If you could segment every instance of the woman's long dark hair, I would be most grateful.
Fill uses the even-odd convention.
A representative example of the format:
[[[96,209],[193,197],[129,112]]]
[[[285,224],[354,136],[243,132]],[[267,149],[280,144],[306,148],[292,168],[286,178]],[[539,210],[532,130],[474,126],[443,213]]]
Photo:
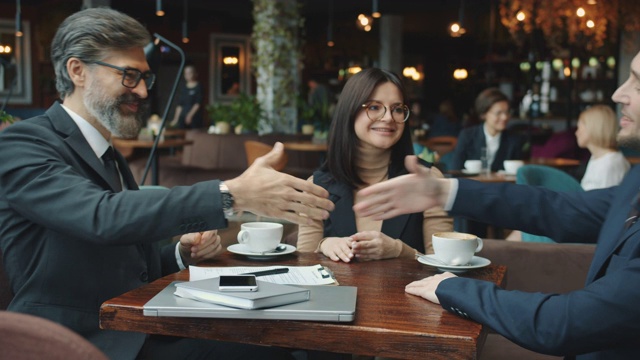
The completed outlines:
[[[402,96],[403,102],[406,97],[404,87],[400,78],[392,72],[376,68],[370,68],[357,73],[347,81],[338,100],[329,131],[327,159],[323,165],[322,169],[330,172],[334,179],[349,185],[354,188],[366,184],[357,174],[355,161],[359,143],[354,126],[356,116],[362,109],[362,104],[366,103],[378,85],[391,82],[398,88]],[[389,171],[390,176],[399,172],[404,168],[404,158],[408,155],[414,155],[409,126],[405,123],[404,129],[401,137],[391,150],[391,163]]]

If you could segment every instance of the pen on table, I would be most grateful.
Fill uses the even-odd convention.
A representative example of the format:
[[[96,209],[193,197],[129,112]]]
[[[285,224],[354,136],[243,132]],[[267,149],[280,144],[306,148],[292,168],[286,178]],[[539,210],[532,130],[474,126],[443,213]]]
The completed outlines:
[[[255,275],[256,277],[270,275],[281,274],[286,273],[290,270],[287,268],[279,268],[275,269],[262,271],[252,272],[240,274],[241,275]]]

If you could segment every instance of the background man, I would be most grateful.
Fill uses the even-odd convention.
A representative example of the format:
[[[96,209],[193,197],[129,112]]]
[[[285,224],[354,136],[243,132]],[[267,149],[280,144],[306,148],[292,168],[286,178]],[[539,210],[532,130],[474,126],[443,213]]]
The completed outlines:
[[[361,216],[372,216],[376,219],[385,219],[441,205],[452,214],[470,217],[488,223],[550,237],[559,242],[597,242],[596,252],[583,289],[563,295],[506,291],[490,283],[456,276],[450,273],[439,274],[407,285],[406,291],[442,305],[445,309],[463,315],[488,326],[521,346],[543,353],[588,359],[636,359],[640,353],[638,338],[640,334],[640,286],[640,224],[636,222],[640,208],[640,167],[633,167],[619,186],[600,190],[560,193],[545,189],[513,184],[485,184],[466,179],[436,179],[412,157],[408,157],[405,164],[412,173],[359,191],[362,201],[353,208]],[[612,99],[622,107],[618,139],[619,145],[640,150],[640,53],[631,62],[631,77],[613,93]]]

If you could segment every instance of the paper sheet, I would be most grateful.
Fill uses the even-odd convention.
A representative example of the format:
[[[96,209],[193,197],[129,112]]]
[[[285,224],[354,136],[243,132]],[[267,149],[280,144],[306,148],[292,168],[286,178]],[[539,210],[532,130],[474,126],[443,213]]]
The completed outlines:
[[[190,277],[190,281],[193,281],[211,278],[222,275],[234,275],[252,272],[276,269],[281,268],[288,268],[290,272],[280,274],[261,276],[257,278],[261,281],[264,281],[281,284],[300,285],[320,285],[337,284],[336,280],[330,270],[319,264],[311,266],[274,266],[252,267],[209,267],[189,266]]]

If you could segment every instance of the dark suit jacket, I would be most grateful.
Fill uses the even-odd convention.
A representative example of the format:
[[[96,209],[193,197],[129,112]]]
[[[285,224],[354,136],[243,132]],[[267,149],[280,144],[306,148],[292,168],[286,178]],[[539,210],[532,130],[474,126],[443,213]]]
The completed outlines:
[[[357,233],[355,215],[352,208],[354,203],[353,196],[353,189],[345,184],[337,181],[327,172],[318,169],[313,175],[314,183],[326,189],[330,195],[329,199],[335,204],[335,209],[330,214],[328,219],[324,221],[324,237],[340,237],[349,236]],[[423,230],[424,212],[402,215],[383,221],[382,225],[381,232],[395,239],[399,239],[408,245],[422,253],[425,253],[423,234]],[[389,178],[407,173],[406,170],[398,171],[390,170]],[[422,161],[422,165],[431,165]]]
[[[597,242],[596,251],[587,278],[585,288],[565,295],[503,291],[490,283],[461,278],[447,279],[438,286],[437,293],[443,307],[487,325],[511,340],[527,348],[544,353],[569,356],[581,354],[578,359],[637,359],[640,353],[640,262],[640,221],[625,229],[625,223],[640,186],[640,167],[633,167],[620,185],[612,188],[585,192],[555,192],[547,189],[509,184],[487,184],[461,179],[457,196],[451,212],[509,228],[550,237],[560,242]]]
[[[460,133],[451,163],[451,170],[460,170],[464,168],[464,162],[467,160],[479,160],[481,156],[481,148],[486,147],[486,140],[483,128],[484,124],[479,125],[463,129]],[[504,169],[503,164],[504,160],[518,160],[523,159],[524,155],[522,149],[524,140],[520,135],[511,134],[505,130],[501,135],[499,147],[494,160],[491,166],[491,171],[495,172]]]
[[[127,188],[133,191],[113,192],[104,168],[74,122],[59,104],[54,104],[44,115],[16,123],[0,133],[0,241],[6,269],[14,294],[9,310],[44,317],[68,327],[86,337],[113,359],[133,359],[143,344],[145,334],[100,330],[98,316],[100,305],[106,300],[143,285],[161,276],[178,270],[173,245],[161,251],[155,242],[183,233],[225,227],[226,223],[219,202],[218,183],[214,181],[168,190],[135,191],[138,187],[122,156],[116,155]]]

